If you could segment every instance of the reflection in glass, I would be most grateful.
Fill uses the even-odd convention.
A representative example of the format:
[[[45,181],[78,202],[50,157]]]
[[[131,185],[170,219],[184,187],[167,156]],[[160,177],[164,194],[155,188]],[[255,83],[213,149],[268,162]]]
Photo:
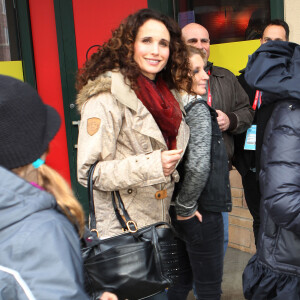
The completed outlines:
[[[8,28],[7,21],[6,9],[4,0],[0,0],[0,61],[10,61],[11,59],[10,51],[9,38]]]
[[[178,21],[181,27],[188,23],[193,22],[203,25],[208,30],[212,44],[239,41],[260,38],[261,33],[264,26],[270,19],[270,0],[178,0]]]

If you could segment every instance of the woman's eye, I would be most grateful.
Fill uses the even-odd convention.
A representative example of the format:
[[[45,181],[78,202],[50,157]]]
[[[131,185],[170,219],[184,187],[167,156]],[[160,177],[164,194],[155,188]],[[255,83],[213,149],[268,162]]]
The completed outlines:
[[[170,44],[166,41],[162,41],[161,40],[160,45],[164,47],[168,47],[169,45]]]
[[[147,39],[143,39],[142,42],[145,43],[150,43],[151,41],[151,39],[149,38],[145,38]]]
[[[194,69],[193,71],[193,75],[197,74],[198,72],[199,74],[199,70],[198,69]]]

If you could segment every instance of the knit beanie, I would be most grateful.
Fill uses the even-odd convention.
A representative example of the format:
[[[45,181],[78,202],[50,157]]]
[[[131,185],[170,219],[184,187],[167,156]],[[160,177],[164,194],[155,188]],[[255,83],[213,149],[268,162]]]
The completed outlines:
[[[35,89],[28,84],[8,76],[0,75],[0,165],[8,169],[11,169],[24,166],[33,162],[39,158],[47,149],[50,142],[54,137],[60,126],[60,118],[56,110],[49,106],[44,104]]]

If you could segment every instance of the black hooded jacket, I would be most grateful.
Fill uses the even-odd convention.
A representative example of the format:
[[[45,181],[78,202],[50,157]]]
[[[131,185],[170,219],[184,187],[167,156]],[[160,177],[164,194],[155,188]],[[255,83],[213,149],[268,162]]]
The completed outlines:
[[[264,107],[270,116],[265,122],[265,128],[262,132],[261,142],[261,170],[259,176],[262,197],[261,202],[261,224],[257,254],[251,259],[246,268],[243,276],[244,292],[246,299],[268,299],[277,295],[276,299],[293,300],[300,299],[300,46],[292,43],[275,41],[264,44],[251,56],[246,69],[245,78],[250,86],[263,91],[262,104],[260,109]]]

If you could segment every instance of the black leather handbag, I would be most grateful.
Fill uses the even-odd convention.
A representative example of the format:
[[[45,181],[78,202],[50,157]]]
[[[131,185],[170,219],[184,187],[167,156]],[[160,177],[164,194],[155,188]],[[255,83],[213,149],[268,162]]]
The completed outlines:
[[[116,215],[122,227],[127,233],[101,240],[96,233],[96,223],[93,196],[93,183],[92,179],[94,170],[96,163],[91,168],[88,181],[90,219],[90,230],[87,228],[85,234],[82,240],[82,254],[84,262],[85,286],[88,293],[92,299],[97,299],[98,295],[103,291],[109,291],[115,293],[120,300],[125,299],[133,300],[138,299],[142,299],[161,292],[174,283],[185,266],[179,264],[180,254],[185,252],[181,248],[185,246],[177,237],[176,233],[169,223],[162,222],[156,223],[149,226],[137,229],[135,222],[129,217],[119,193],[120,192],[112,192],[112,201]],[[121,217],[119,209],[123,212]]]

